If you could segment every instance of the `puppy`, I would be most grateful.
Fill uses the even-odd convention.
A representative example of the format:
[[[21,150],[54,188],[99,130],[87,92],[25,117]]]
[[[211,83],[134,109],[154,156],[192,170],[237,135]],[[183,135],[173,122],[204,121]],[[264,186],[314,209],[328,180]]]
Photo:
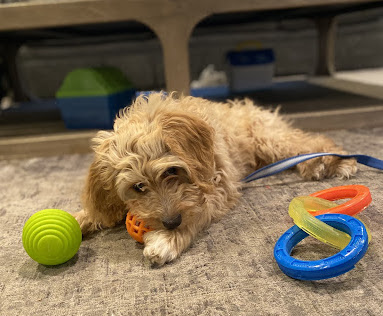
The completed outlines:
[[[84,234],[100,229],[111,227],[124,219],[128,210],[143,220],[154,230],[144,235],[144,255],[152,263],[160,266],[177,258],[188,247],[199,232],[224,215],[235,205],[240,195],[241,179],[260,167],[294,155],[316,152],[346,153],[331,140],[321,135],[312,134],[293,128],[278,113],[255,106],[250,99],[225,103],[217,103],[194,97],[176,97],[159,93],[136,98],[133,105],[122,110],[115,121],[113,131],[100,131],[93,140],[94,160],[90,167],[83,196],[83,210],[75,214]],[[303,178],[317,180],[328,177],[348,178],[356,172],[356,161],[328,156],[307,161],[298,165],[297,170]]]

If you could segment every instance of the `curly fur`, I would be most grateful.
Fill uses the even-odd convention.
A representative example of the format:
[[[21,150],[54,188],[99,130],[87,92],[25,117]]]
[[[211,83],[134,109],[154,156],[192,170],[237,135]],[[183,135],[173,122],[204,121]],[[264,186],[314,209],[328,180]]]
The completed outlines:
[[[121,111],[115,122],[113,131],[100,131],[93,140],[94,160],[90,168],[83,196],[83,210],[75,214],[84,234],[103,228],[110,227],[123,220],[128,209],[156,230],[144,234],[145,243],[144,254],[151,262],[160,265],[175,259],[188,247],[199,232],[224,215],[235,205],[240,195],[240,179],[256,169],[284,158],[295,155],[314,152],[332,152],[346,154],[343,150],[323,135],[307,133],[293,127],[281,117],[278,113],[256,106],[248,99],[226,103],[217,103],[194,97],[183,97],[177,98],[159,93],[137,98],[133,105]],[[335,157],[321,157],[300,164],[296,167],[303,178],[318,180],[328,176],[348,177],[356,173],[356,162],[352,160],[341,160]],[[176,218],[181,213],[182,223],[174,229],[166,229],[163,221]]]

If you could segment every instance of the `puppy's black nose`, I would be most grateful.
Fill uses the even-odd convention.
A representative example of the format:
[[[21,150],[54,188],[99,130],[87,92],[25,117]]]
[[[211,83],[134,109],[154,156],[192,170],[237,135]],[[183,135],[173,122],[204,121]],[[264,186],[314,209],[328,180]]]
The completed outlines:
[[[163,221],[162,222],[165,227],[166,228],[170,230],[174,229],[180,225],[182,221],[182,217],[180,213],[179,215],[175,217],[170,219],[166,219]]]

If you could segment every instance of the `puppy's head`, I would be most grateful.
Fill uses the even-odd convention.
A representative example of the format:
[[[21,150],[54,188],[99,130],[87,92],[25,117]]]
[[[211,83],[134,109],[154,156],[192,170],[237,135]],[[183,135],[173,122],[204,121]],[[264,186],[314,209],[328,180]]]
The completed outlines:
[[[155,229],[174,229],[193,222],[193,218],[202,210],[201,206],[204,201],[204,194],[213,191],[213,180],[215,167],[214,158],[213,130],[204,120],[184,109],[181,104],[185,99],[175,100],[171,97],[164,98],[163,95],[153,95],[147,99],[139,98],[132,107],[124,111],[116,121],[113,134],[103,134],[96,146],[104,161],[108,165],[109,171],[103,171],[109,175],[104,178],[113,183],[105,184],[106,188],[111,185],[116,189],[118,196],[132,213],[142,219],[150,226]]]

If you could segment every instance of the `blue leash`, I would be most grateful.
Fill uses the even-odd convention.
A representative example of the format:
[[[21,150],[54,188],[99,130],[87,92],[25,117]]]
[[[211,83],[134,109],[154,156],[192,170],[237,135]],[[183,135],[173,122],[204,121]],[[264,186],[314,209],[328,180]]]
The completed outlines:
[[[255,180],[273,175],[283,171],[292,167],[298,164],[307,160],[319,157],[326,156],[335,156],[344,159],[348,159],[353,158],[357,160],[357,162],[373,168],[383,170],[383,160],[378,159],[370,156],[364,155],[343,155],[332,153],[314,153],[310,154],[305,154],[292,157],[276,162],[261,168],[252,173],[240,181],[247,183]]]

